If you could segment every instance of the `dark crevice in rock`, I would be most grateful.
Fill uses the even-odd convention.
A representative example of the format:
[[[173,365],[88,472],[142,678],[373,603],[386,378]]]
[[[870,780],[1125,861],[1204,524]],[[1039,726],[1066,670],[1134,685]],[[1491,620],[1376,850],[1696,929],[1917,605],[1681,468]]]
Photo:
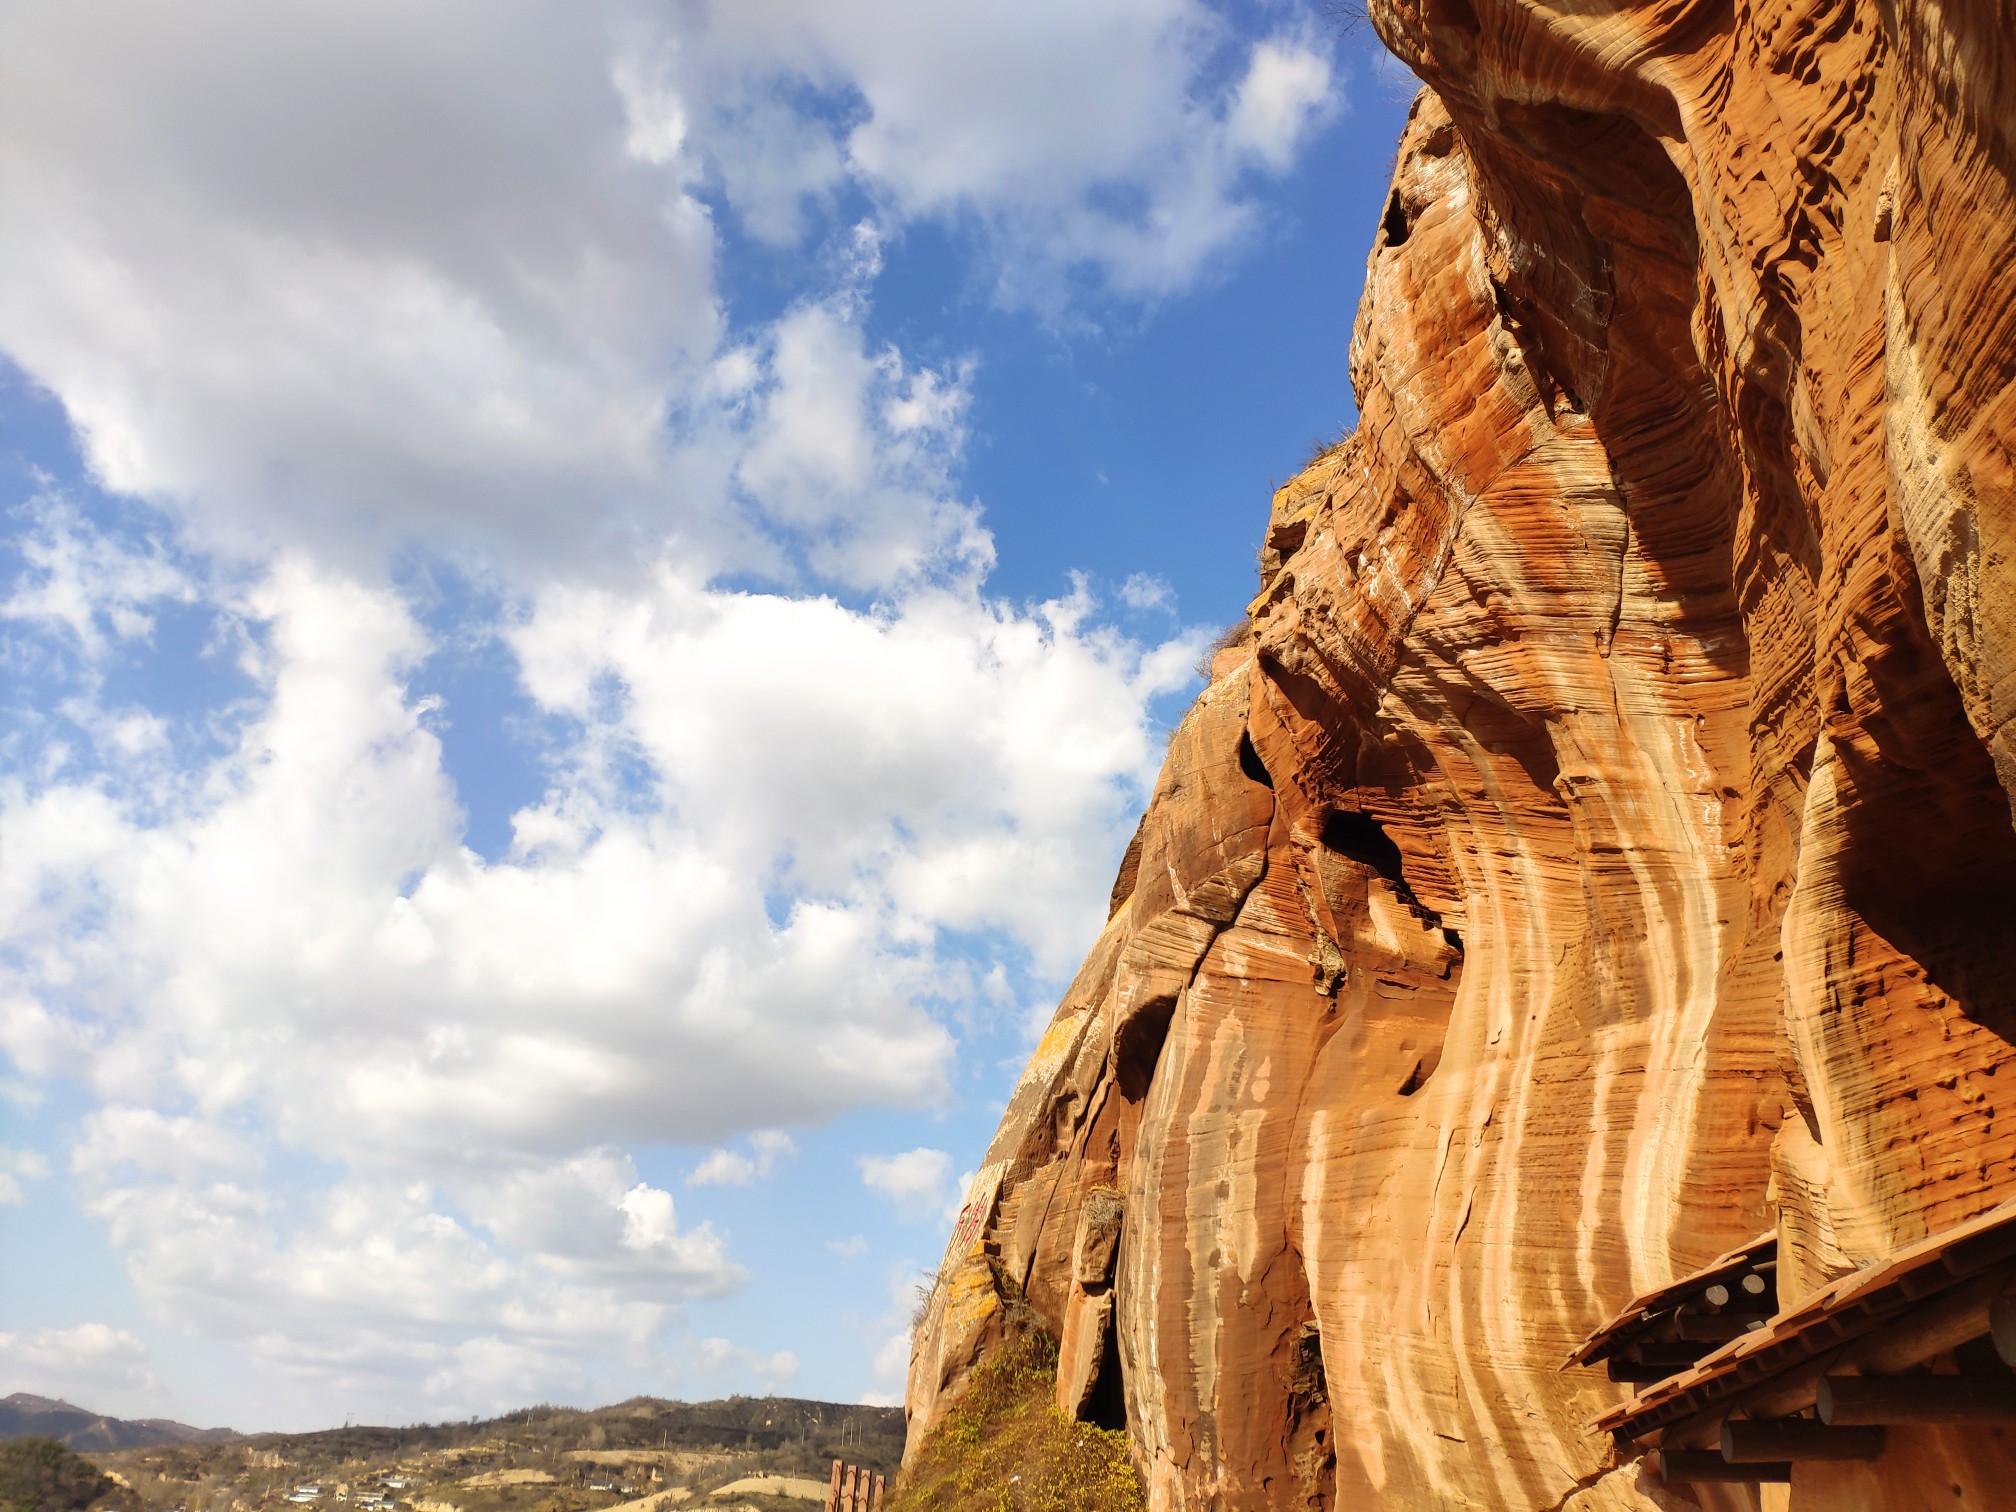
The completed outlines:
[[[1274,781],[1254,746],[1250,732],[1242,733],[1238,754],[1241,770],[1248,778],[1270,789],[1274,788]]]
[[[1385,247],[1395,247],[1405,244],[1409,238],[1411,227],[1399,192],[1396,188],[1389,198],[1381,223]]]
[[[1131,1014],[1117,1031],[1114,1048],[1115,1080],[1126,1101],[1138,1103],[1146,1096],[1160,1058],[1177,1004],[1176,996],[1171,995],[1152,1000]]]

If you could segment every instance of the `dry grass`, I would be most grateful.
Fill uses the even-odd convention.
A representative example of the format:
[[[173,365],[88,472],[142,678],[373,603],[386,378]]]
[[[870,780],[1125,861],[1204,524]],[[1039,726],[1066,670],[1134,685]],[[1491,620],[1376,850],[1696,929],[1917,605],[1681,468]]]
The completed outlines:
[[[1007,1341],[975,1370],[966,1393],[923,1443],[914,1464],[899,1477],[886,1512],[1146,1512],[1142,1488],[1128,1455],[1125,1434],[1072,1420],[1054,1406],[1055,1344],[1035,1322],[1020,1318],[1011,1328]]]
[[[1251,638],[1251,621],[1243,617],[1224,628],[1205,649],[1194,669],[1198,677],[1208,683],[1211,679],[1211,668],[1217,654],[1244,644]]]

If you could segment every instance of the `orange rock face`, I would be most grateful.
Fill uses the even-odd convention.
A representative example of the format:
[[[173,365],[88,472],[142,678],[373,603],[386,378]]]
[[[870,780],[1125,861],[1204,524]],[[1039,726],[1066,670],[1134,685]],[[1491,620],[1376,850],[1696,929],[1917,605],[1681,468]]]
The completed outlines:
[[[1664,1488],[1586,1425],[1628,1389],[1559,1362],[1626,1300],[1775,1225],[1785,1300],[2016,1193],[2016,732],[2016,6],[1984,0],[1374,0],[1380,35],[1427,83],[1404,136],[1349,359],[1361,426],[1276,495],[1249,625],[1185,720],[1115,888],[1115,909],[1010,1102],[916,1338],[909,1394],[913,1441],[942,1414],[1018,1292],[1062,1338],[1061,1405],[1128,1429],[1156,1508],[1618,1508],[1760,1505],[1757,1491]],[[1766,1494],[1794,1507],[2006,1506],[2016,1452],[1921,1429],[1897,1457]]]

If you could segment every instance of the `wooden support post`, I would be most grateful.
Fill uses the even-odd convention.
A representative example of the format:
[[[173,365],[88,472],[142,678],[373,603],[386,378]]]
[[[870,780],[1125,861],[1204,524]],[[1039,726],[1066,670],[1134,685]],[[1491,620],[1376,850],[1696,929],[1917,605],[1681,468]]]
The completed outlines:
[[[1730,1464],[1716,1451],[1677,1449],[1653,1452],[1652,1458],[1662,1479],[1669,1482],[1713,1483],[1790,1483],[1791,1463],[1785,1462]]]
[[[870,1512],[882,1512],[883,1501],[885,1489],[885,1476],[879,1473],[874,1476]]]
[[[835,1459],[832,1465],[831,1477],[825,1505],[825,1512],[841,1512],[840,1502],[843,1471],[843,1461]]]
[[[1773,1420],[1726,1420],[1721,1428],[1721,1455],[1732,1464],[1808,1460],[1859,1461],[1874,1460],[1884,1452],[1886,1433],[1882,1427],[1831,1427],[1813,1419],[1793,1418]]]
[[[1824,1376],[1816,1389],[1816,1403],[1822,1421],[1831,1425],[1998,1423],[2016,1421],[2016,1377],[1918,1375],[1902,1376]]]

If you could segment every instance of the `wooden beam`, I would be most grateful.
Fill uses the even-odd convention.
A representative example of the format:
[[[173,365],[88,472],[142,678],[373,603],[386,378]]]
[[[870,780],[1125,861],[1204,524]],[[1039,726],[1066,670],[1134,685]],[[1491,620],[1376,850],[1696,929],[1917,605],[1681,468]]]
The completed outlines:
[[[1886,1430],[1881,1427],[1831,1427],[1808,1417],[1768,1420],[1725,1420],[1720,1437],[1721,1454],[1730,1464],[1809,1460],[1864,1461],[1879,1458],[1885,1446]]]
[[[1852,1367],[1876,1376],[1909,1370],[1936,1355],[1990,1332],[1990,1304],[2006,1285],[2016,1289],[2016,1270],[2000,1268],[1974,1278],[1952,1291],[1913,1306],[1857,1337],[1850,1331],[1847,1346],[1819,1354],[1769,1375],[1759,1377],[1732,1393],[1701,1403],[1698,1412],[1655,1425],[1685,1435],[1717,1433],[1720,1421],[1737,1410],[1760,1418],[1795,1414],[1813,1405],[1818,1378],[1828,1370]]]
[[[2004,1363],[2016,1368],[2016,1295],[2005,1293],[1992,1301],[1989,1312],[1989,1331],[1998,1354]]]
[[[2016,1377],[1918,1375],[1902,1376],[1824,1376],[1816,1387],[1816,1402],[1822,1422],[1832,1425],[1997,1423],[2016,1421]]]
[[[1701,1342],[1639,1341],[1623,1352],[1648,1364],[1664,1365],[1673,1370],[1693,1364],[1708,1351]]]
[[[1650,1456],[1661,1478],[1668,1482],[1711,1483],[1789,1483],[1791,1478],[1791,1462],[1731,1464],[1714,1450],[1660,1449]]]
[[[1676,1329],[1681,1339],[1714,1342],[1721,1342],[1740,1337],[1754,1327],[1761,1326],[1767,1315],[1759,1313],[1695,1313],[1681,1312],[1675,1316]]]
[[[1610,1381],[1629,1384],[1643,1384],[1663,1380],[1687,1366],[1655,1363],[1619,1356],[1607,1361],[1607,1376]]]

